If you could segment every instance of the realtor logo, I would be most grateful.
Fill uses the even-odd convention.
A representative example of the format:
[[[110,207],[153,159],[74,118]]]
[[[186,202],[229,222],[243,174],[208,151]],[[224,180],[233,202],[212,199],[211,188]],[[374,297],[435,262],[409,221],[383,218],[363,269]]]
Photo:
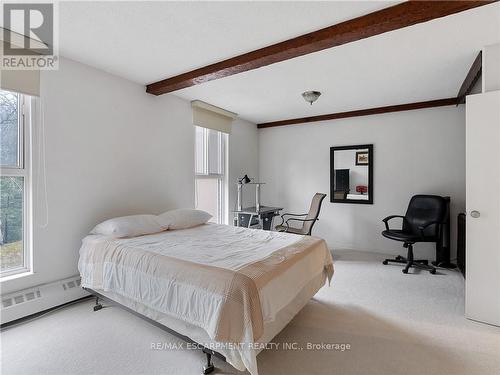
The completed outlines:
[[[55,23],[55,3],[7,3],[3,2],[3,54],[0,66],[3,69],[57,69],[57,60],[56,51],[57,43]]]

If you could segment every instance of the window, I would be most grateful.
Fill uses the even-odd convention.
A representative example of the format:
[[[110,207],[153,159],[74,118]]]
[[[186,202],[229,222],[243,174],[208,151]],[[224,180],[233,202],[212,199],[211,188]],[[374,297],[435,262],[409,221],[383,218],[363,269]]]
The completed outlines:
[[[29,156],[29,115],[29,97],[16,93],[0,90],[0,202],[0,277],[9,276],[20,273],[30,271],[31,267],[30,246],[29,195],[30,191]]]
[[[196,126],[195,129],[196,135],[195,176],[195,191],[196,195],[195,200],[196,208],[209,212],[213,217],[210,221],[218,223],[225,223],[226,219],[225,211],[226,173],[226,163],[225,159],[227,139],[227,134],[214,130]]]

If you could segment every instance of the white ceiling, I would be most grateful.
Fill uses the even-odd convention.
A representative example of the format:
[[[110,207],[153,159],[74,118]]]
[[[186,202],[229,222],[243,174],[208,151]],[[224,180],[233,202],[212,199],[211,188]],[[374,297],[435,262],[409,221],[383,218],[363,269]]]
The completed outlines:
[[[143,2],[139,1],[125,2],[72,2],[60,2],[60,52],[68,57],[106,70],[142,84],[149,83],[247,52],[368,13],[392,5],[387,2],[258,2],[175,2],[163,1]]]
[[[178,91],[174,94],[190,100],[199,99],[237,113],[243,118],[256,122],[261,122],[455,96],[474,58],[483,46],[500,42],[500,4],[496,3],[425,23],[301,57]],[[60,2],[60,54],[142,84],[146,84],[346,20],[389,6],[394,3],[373,1],[369,2]],[[324,94],[312,107],[304,102],[300,95],[304,90],[319,90]]]

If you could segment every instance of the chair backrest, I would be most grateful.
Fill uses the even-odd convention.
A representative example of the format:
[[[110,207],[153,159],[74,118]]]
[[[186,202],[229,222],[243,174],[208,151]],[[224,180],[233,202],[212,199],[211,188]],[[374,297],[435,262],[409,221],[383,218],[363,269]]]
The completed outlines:
[[[432,221],[443,223],[446,217],[447,207],[447,203],[446,199],[440,196],[430,195],[416,195],[411,198],[405,217],[405,220],[403,224],[403,231],[420,235],[420,226],[424,226]],[[427,240],[436,240],[439,236],[439,225],[431,225],[424,230],[424,235]]]
[[[310,221],[304,221],[302,228],[302,233],[310,235],[313,227],[318,218],[320,211],[321,205],[323,200],[326,196],[326,194],[320,193],[316,193],[313,198],[310,207],[306,220],[312,220]]]

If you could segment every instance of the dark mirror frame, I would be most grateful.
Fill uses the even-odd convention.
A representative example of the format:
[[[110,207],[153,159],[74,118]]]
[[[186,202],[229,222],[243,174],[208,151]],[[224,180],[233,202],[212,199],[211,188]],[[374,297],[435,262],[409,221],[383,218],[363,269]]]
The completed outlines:
[[[374,161],[373,152],[373,144],[366,144],[362,145],[342,146],[330,147],[330,202],[335,203],[363,204],[373,204],[374,195],[373,180]],[[335,151],[350,150],[358,150],[361,149],[367,149],[368,151],[369,162],[368,169],[368,200],[337,199],[334,198],[334,183],[335,179],[334,172],[334,155]]]

